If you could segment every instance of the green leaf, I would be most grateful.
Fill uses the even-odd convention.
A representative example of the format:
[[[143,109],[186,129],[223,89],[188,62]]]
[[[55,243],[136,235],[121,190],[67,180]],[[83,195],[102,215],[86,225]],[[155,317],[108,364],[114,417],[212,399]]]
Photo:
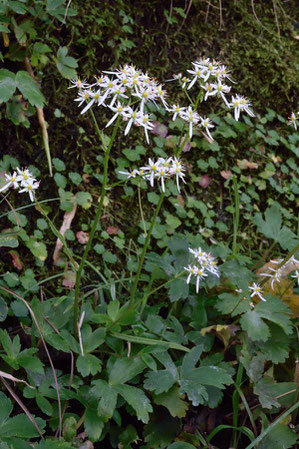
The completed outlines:
[[[85,353],[89,353],[93,351],[103,344],[105,340],[106,330],[105,328],[98,328],[94,331],[92,333],[91,327],[86,325],[85,325],[82,330],[82,334],[83,346]]]
[[[254,277],[252,272],[248,269],[240,265],[240,263],[236,260],[229,260],[221,265],[221,271],[224,276],[232,283],[234,283],[237,287],[242,289],[242,290],[246,291],[248,287],[248,283],[253,281]]]
[[[66,168],[65,164],[61,159],[57,158],[53,158],[52,161],[53,165],[57,171],[64,171]]]
[[[125,334],[114,332],[115,333],[111,333],[111,335],[122,340],[129,341],[141,344],[147,345],[162,346],[179,350],[187,352],[189,352],[189,349],[179,344],[162,340],[158,340],[145,337],[135,336],[136,335]]]
[[[59,71],[63,77],[69,79],[73,79],[77,77],[77,73],[75,69],[78,67],[77,61],[72,57],[68,56],[67,55],[68,51],[68,47],[61,47],[58,49],[57,56],[57,67]]]
[[[254,341],[258,340],[267,341],[270,336],[269,328],[261,318],[259,314],[254,310],[250,310],[241,317],[240,322],[242,329],[246,330],[250,339]]]
[[[41,241],[39,241],[33,237],[30,237],[30,238],[26,243],[27,248],[30,249],[31,252],[36,258],[42,262],[46,260],[48,254],[46,244]]]
[[[0,434],[2,438],[7,437],[11,437],[30,438],[37,437],[40,435],[32,423],[29,419],[25,414],[20,414],[10,418],[4,422],[0,423]],[[40,418],[34,418],[41,430],[45,427],[45,421]]]
[[[270,409],[273,407],[280,407],[280,404],[276,398],[278,396],[285,391],[281,391],[280,383],[274,382],[272,379],[264,377],[259,380],[254,386],[254,392],[259,398],[260,404],[261,402],[262,407]],[[282,384],[287,384],[287,388],[289,388],[289,383],[281,383]]]
[[[188,404],[184,401],[181,398],[180,392],[178,387],[175,386],[168,391],[168,392],[157,395],[154,395],[154,402],[158,405],[162,405],[167,408],[172,416],[181,418],[185,416],[188,409]]]
[[[152,412],[152,407],[149,400],[142,390],[132,386],[126,385],[115,385],[115,389],[123,398],[135,411],[138,419],[145,423],[149,422],[149,413]]]
[[[10,0],[8,3],[8,7],[16,13],[21,15],[26,14],[27,10],[26,6],[23,5],[20,1]]]
[[[99,416],[103,418],[107,422],[112,416],[116,406],[117,398],[118,394],[112,385],[108,385],[106,381],[98,379],[100,380],[91,381],[93,386],[90,390],[90,396],[93,398],[101,398],[99,402],[97,411]]]
[[[37,348],[29,348],[31,349],[26,349],[21,352],[20,353],[16,359],[18,364],[24,368],[36,373],[44,374],[44,370],[43,367],[44,365],[38,357],[32,355],[37,352]]]
[[[177,379],[173,375],[169,370],[165,369],[166,370],[151,371],[147,372],[145,376],[146,376],[145,383],[144,381],[144,386],[147,390],[152,391],[153,391],[157,394],[164,393],[162,392],[167,392],[173,386]]]
[[[259,449],[286,449],[293,448],[297,441],[297,437],[296,433],[291,430],[287,425],[282,424],[278,424],[272,428],[270,432],[266,435],[258,446]]]
[[[144,370],[146,366],[141,357],[137,357],[131,358],[128,357],[124,358],[117,358],[114,363],[110,371],[109,376],[109,385],[115,385],[124,383],[130,380],[136,376]]]
[[[29,74],[25,71],[18,71],[15,78],[16,84],[19,89],[23,95],[25,99],[28,99],[29,103],[39,108],[43,108],[46,102],[45,98],[37,85]]]
[[[15,248],[19,246],[18,237],[16,234],[17,233],[9,232],[4,232],[0,233],[0,247],[6,247]]]
[[[194,445],[184,442],[174,442],[176,443],[172,443],[167,449],[196,449]]]
[[[219,300],[214,307],[221,313],[227,315],[235,316],[248,311],[251,310],[250,305],[250,301],[245,299],[241,296],[235,294],[229,293],[223,293],[219,295]]]
[[[88,408],[85,410],[84,421],[84,429],[88,438],[93,442],[99,441],[100,437],[101,437],[104,426],[104,419],[97,415],[97,409]]]
[[[73,183],[77,186],[82,182],[82,178],[79,173],[75,172],[70,172],[69,171],[68,176]],[[83,193],[85,192],[80,192]]]
[[[183,379],[179,381],[180,388],[180,392],[181,394],[186,393],[189,399],[192,403],[192,405],[197,406],[200,404],[204,404],[208,399],[208,395],[207,390],[204,386],[199,383],[198,379],[195,380]]]
[[[1,392],[0,393],[0,401],[1,405],[0,410],[0,425],[7,420],[9,416],[13,409],[13,406],[9,398],[5,396],[5,394]]]
[[[287,359],[289,354],[290,348],[289,346],[290,342],[290,338],[285,333],[278,325],[274,324],[269,325],[271,336],[271,338],[265,342],[258,342],[259,349],[263,354],[265,359],[271,361],[275,364],[282,363]]]
[[[253,223],[257,226],[259,231],[267,237],[279,242],[283,249],[292,249],[296,245],[297,241],[296,236],[291,230],[284,226],[282,228],[282,216],[278,206],[275,205],[268,207],[265,213],[265,218],[264,220],[261,213],[256,213],[252,219]]]
[[[9,70],[4,69],[0,69],[0,104],[4,102],[7,102],[12,97],[14,93],[16,88],[15,75],[14,73],[9,71]]]
[[[181,369],[181,374],[182,378],[188,378],[188,377],[190,373],[195,367],[203,351],[203,345],[199,345],[195,347],[194,347],[189,353],[184,356]]]
[[[90,374],[94,376],[97,373],[101,371],[101,367],[102,363],[100,359],[97,357],[91,354],[87,354],[83,356],[79,355],[76,362],[76,367],[83,377],[90,375]]]
[[[90,208],[92,203],[92,196],[87,192],[79,192],[76,196],[76,200],[77,204],[81,206],[86,210]]]
[[[291,314],[291,311],[287,305],[283,303],[279,298],[273,297],[267,295],[267,301],[258,303],[254,310],[263,318],[275,323],[283,329],[286,334],[290,335],[293,331],[292,323],[290,318]]]
[[[0,295],[0,322],[6,321],[5,320],[7,316],[8,309],[6,303],[2,297]]]
[[[53,408],[50,402],[43,396],[39,393],[37,393],[36,396],[36,402],[41,411],[46,414],[50,416],[52,416],[53,412]]]

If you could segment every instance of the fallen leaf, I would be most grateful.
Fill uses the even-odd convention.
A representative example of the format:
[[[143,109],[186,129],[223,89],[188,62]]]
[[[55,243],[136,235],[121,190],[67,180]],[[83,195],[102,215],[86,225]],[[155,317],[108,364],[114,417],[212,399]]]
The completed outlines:
[[[166,137],[168,132],[168,128],[163,124],[157,121],[152,122],[152,123],[154,126],[153,130],[152,128],[151,131],[152,133],[164,138]]]
[[[76,236],[78,240],[78,242],[82,244],[86,244],[88,242],[89,238],[89,234],[83,231],[78,231],[76,234]]]
[[[70,271],[66,271],[63,276],[62,284],[65,288],[66,287],[70,289],[73,289],[75,285],[76,279],[76,275],[74,272]]]
[[[258,168],[258,164],[254,162],[248,161],[247,159],[243,159],[241,160],[237,159],[237,163],[238,167],[242,170],[244,170],[248,168],[251,169],[256,169]]]
[[[73,204],[73,208],[72,211],[66,212],[65,212],[60,230],[60,233],[64,236],[65,232],[70,228],[72,221],[76,213],[77,208],[77,204],[75,200],[75,195],[72,199]],[[57,239],[57,240],[53,255],[53,264],[56,265],[58,261],[60,252],[63,247],[63,244],[60,239]]]
[[[108,234],[111,235],[117,235],[119,231],[120,230],[116,227],[112,226],[108,226],[107,231]]]
[[[210,184],[212,180],[211,179],[208,175],[204,175],[200,177],[199,184],[202,188],[207,188]]]
[[[178,195],[177,198],[176,197],[178,203],[183,207],[184,207],[185,203],[185,201],[182,195]]]
[[[220,172],[221,176],[225,179],[229,179],[232,176],[232,172],[229,170],[223,170]]]
[[[84,183],[89,183],[90,181],[90,174],[83,174],[82,177]]]
[[[16,250],[12,250],[8,252],[12,257],[12,262],[16,269],[17,268],[18,270],[22,270],[24,266],[19,254]]]
[[[215,324],[217,325],[212,325],[208,327],[201,329],[200,333],[203,336],[207,333],[211,332],[215,332],[219,339],[220,338],[223,342],[225,347],[227,347],[229,343],[231,336],[235,335],[236,331],[239,330],[239,326],[234,326]]]

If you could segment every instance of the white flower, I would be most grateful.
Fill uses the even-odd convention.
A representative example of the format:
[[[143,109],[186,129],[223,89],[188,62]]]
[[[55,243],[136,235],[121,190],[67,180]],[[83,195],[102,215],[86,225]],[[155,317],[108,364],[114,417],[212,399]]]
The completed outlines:
[[[83,90],[78,92],[78,97],[73,100],[79,102],[78,106],[79,108],[82,104],[90,99],[92,92],[89,90]]]
[[[192,70],[187,70],[187,72],[194,76],[192,80],[188,86],[188,90],[192,88],[195,83],[199,78],[203,76],[204,71],[195,63],[193,63],[194,67],[194,69]]]
[[[33,179],[29,179],[31,180],[21,182],[21,187],[22,185],[23,189],[19,190],[19,193],[28,192],[29,194],[30,199],[32,202],[34,201],[35,193],[34,191],[39,187],[39,182],[34,182],[34,180]]]
[[[196,293],[198,293],[199,287],[199,283],[203,278],[209,276],[205,272],[203,268],[201,268],[197,270],[196,275]]]
[[[121,115],[126,111],[126,107],[124,107],[118,100],[117,106],[115,107],[109,106],[112,111],[115,112],[115,113],[108,123],[107,123],[106,127],[109,127],[116,119],[121,113]]]
[[[119,173],[127,176],[127,179],[134,178],[135,178],[140,175],[140,174],[139,170],[135,169],[133,170],[128,172],[124,171],[119,171]]]
[[[229,107],[233,107],[234,109],[235,120],[237,121],[239,120],[240,112],[244,110],[246,112],[252,117],[256,116],[254,114],[249,107],[250,106],[250,101],[244,97],[242,96],[237,95],[232,97],[232,101],[233,102],[229,103]]]
[[[134,110],[130,107],[127,107],[127,108],[122,114],[125,120],[128,120],[128,123],[125,129],[124,135],[127,135],[129,132],[133,123],[136,124],[137,124],[138,116],[138,111]]]
[[[295,274],[291,275],[291,277],[297,279],[298,285],[299,287],[299,270],[298,272],[296,269]]]
[[[172,121],[176,120],[178,114],[184,113],[186,109],[185,107],[181,107],[178,105],[174,104],[171,106],[172,107],[167,109],[168,112],[172,112],[173,114]]]
[[[230,92],[231,88],[231,87],[222,84],[221,81],[218,81],[218,83],[209,85],[209,90],[211,85],[212,89],[212,90],[207,91],[206,96],[205,94],[205,99],[209,96],[217,95],[217,94],[221,96],[227,107],[229,107],[229,104],[224,94]]]
[[[170,169],[171,174],[174,174],[176,177],[176,181],[178,192],[180,193],[179,181],[182,180],[185,184],[184,176],[185,178],[184,170],[185,170],[181,162],[176,158],[174,158],[172,166]]]
[[[213,140],[214,140],[212,136],[209,131],[209,128],[213,128],[215,126],[212,123],[210,118],[201,118],[201,123],[200,125],[205,128],[205,130],[212,141]]]
[[[193,111],[191,106],[189,106],[187,110],[180,113],[180,116],[181,118],[189,123],[189,136],[190,140],[192,138],[193,130],[193,125],[195,125],[199,122],[200,118],[199,114],[197,112]]]
[[[149,144],[149,141],[148,130],[152,130],[154,127],[154,125],[149,121],[149,117],[148,114],[144,114],[140,111],[137,118],[136,123],[138,125],[143,127],[144,129],[145,134],[147,143]]]
[[[187,278],[186,283],[189,284],[192,276],[197,274],[198,268],[196,265],[188,265],[188,267],[184,267],[185,270],[189,273]]]
[[[256,295],[263,301],[267,301],[266,300],[262,295],[262,291],[263,292],[261,287],[257,283],[253,283],[252,286],[249,286],[249,290],[253,291],[251,292],[253,293],[249,296],[252,297]]]
[[[7,181],[5,185],[0,189],[0,193],[4,191],[12,186],[16,189],[17,188],[19,187],[18,181],[18,177],[16,172],[14,171],[12,175],[10,174],[5,174],[6,181]]]
[[[154,183],[154,179],[158,170],[159,166],[158,163],[149,158],[147,166],[141,167],[142,170],[147,173],[150,181],[150,184],[153,188]]]
[[[89,98],[91,98],[91,99],[83,109],[80,114],[84,114],[88,109],[90,109],[93,104],[97,102],[98,106],[102,104],[103,102],[103,96],[101,96],[100,91],[101,90],[99,90],[95,92],[89,91]],[[79,104],[79,105],[80,106],[82,103]]]
[[[296,131],[297,129],[297,125],[296,121],[297,119],[295,114],[293,113],[295,112],[292,112],[290,118],[289,116],[289,120],[288,125],[293,125],[295,129]]]
[[[79,78],[71,80],[71,84],[73,84],[67,88],[69,89],[74,88],[82,89],[85,89],[89,87],[88,83],[86,83],[86,80],[82,80]]]
[[[20,182],[24,181],[26,182],[30,180],[36,181],[34,180],[36,180],[28,169],[20,169],[18,166],[17,168],[18,175],[17,177],[17,181]]]

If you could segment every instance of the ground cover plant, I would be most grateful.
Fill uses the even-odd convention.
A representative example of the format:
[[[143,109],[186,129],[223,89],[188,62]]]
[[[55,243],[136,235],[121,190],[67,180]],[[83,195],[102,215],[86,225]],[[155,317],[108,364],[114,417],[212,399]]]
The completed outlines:
[[[24,155],[4,154],[0,162],[1,227],[0,330],[0,375],[1,379],[0,448],[148,448],[183,449],[206,448],[295,448],[298,401],[298,333],[297,329],[299,269],[298,217],[294,214],[298,189],[298,157],[297,108],[286,117],[270,107],[257,111],[240,89],[236,73],[221,62],[198,51],[197,60],[187,61],[181,73],[155,78],[152,73],[130,64],[108,66],[91,76],[82,69],[64,90],[74,112],[73,126],[78,128],[78,145],[69,157],[52,157],[46,147],[47,163],[29,164]],[[2,72],[1,94],[9,109],[17,88],[25,97],[23,85],[12,70]],[[32,74],[28,84],[28,94],[40,95]],[[57,20],[66,20],[66,10],[62,7]],[[53,24],[48,21],[49,3],[44,19],[48,28]],[[123,25],[132,21],[123,12]],[[74,70],[75,59],[65,59]],[[9,8],[14,12],[15,2],[8,1]],[[62,118],[57,104],[56,119]],[[170,25],[172,14],[166,14]]]

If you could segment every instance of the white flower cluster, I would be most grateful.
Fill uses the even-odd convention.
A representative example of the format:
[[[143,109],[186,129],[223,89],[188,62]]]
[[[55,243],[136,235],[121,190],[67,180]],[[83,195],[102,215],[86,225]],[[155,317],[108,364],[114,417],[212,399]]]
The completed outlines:
[[[275,282],[276,283],[280,283],[281,278],[286,268],[291,268],[292,264],[294,268],[295,268],[299,262],[299,261],[294,258],[294,256],[293,256],[284,264],[280,267],[276,269],[272,267],[267,267],[270,272],[266,273],[262,273],[259,275],[263,276],[268,277],[271,279],[271,288],[274,289]],[[273,264],[280,265],[283,261],[283,259],[278,259],[269,261]],[[296,270],[296,274],[290,277],[298,278],[297,272]]]
[[[171,108],[167,108],[167,111],[173,113],[173,120],[175,120],[178,116],[185,121],[189,123],[189,138],[192,139],[193,130],[193,126],[198,124],[205,129],[211,140],[213,140],[208,128],[213,128],[214,126],[209,118],[204,118],[200,116],[197,112],[192,109],[192,106],[187,107],[180,107],[179,105],[173,104]]]
[[[39,186],[39,182],[35,182],[37,181],[29,170],[25,168],[21,169],[17,167],[16,171],[14,171],[12,175],[10,173],[5,175],[6,180],[6,184],[0,189],[0,193],[6,190],[11,187],[15,189],[19,189],[19,193],[28,193],[31,201],[33,202],[35,195],[35,191]]]
[[[133,170],[129,172],[119,171],[120,174],[126,175],[128,179],[131,178],[135,178],[139,176],[148,181],[149,181],[151,186],[154,186],[155,179],[161,182],[162,191],[165,192],[165,180],[175,176],[178,191],[180,192],[180,188],[179,183],[181,179],[184,183],[185,181],[184,179],[185,175],[184,173],[185,169],[182,163],[179,159],[171,157],[166,159],[159,157],[157,161],[155,161],[149,158],[148,165]]]
[[[220,278],[220,272],[217,266],[217,262],[216,262],[214,257],[209,253],[205,252],[200,248],[194,250],[194,249],[189,248],[189,252],[196,258],[196,262],[191,265],[187,265],[189,266],[183,268],[188,272],[188,276],[186,281],[188,285],[193,275],[196,279],[196,293],[199,289],[199,284],[201,280],[208,276],[208,272]]]
[[[91,85],[79,79],[72,81],[72,87],[77,87],[79,90],[78,97],[74,100],[79,102],[79,106],[86,103],[81,113],[85,113],[93,104],[109,108],[114,114],[112,118],[106,126],[110,126],[116,119],[119,115],[128,123],[125,129],[125,136],[129,132],[132,125],[140,126],[144,128],[147,141],[149,144],[148,131],[153,129],[154,125],[150,120],[149,115],[145,113],[145,108],[148,103],[155,103],[160,102],[167,108],[166,95],[166,90],[163,90],[163,86],[157,82],[157,80],[131,65],[125,65],[114,71],[104,71],[103,74],[96,78],[96,82]]]
[[[240,116],[240,112],[244,111],[252,117],[254,117],[254,114],[250,108],[251,106],[250,101],[244,97],[239,95],[232,96],[231,101],[227,100],[226,95],[231,91],[231,86],[225,84],[226,80],[233,82],[228,71],[226,66],[216,61],[212,61],[208,58],[201,58],[193,63],[192,61],[193,68],[186,71],[192,76],[192,79],[182,77],[182,74],[174,75],[172,80],[178,80],[184,89],[187,85],[187,90],[191,89],[197,81],[200,83],[200,87],[206,92],[204,98],[205,101],[211,96],[217,96],[221,97],[227,107],[234,109],[235,120],[238,121]],[[200,119],[202,120],[201,126],[205,126],[203,122],[205,119],[195,116],[195,122],[198,123]],[[208,127],[205,128],[208,132]]]

